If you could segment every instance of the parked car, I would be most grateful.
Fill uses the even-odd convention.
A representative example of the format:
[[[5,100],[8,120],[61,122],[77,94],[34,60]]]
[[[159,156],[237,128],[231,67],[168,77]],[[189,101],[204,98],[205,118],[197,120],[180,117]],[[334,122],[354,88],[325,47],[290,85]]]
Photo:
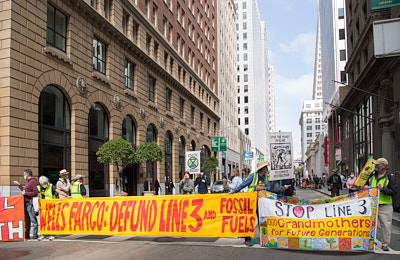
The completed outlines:
[[[214,182],[211,187],[211,193],[223,193],[224,191],[224,189],[223,180],[218,180]]]

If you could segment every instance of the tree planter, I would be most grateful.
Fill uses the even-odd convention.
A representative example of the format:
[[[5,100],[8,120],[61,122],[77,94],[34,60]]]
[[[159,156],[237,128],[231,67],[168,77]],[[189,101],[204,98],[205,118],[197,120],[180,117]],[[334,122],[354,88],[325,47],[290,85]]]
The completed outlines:
[[[144,191],[144,196],[154,196],[155,195],[155,191]]]

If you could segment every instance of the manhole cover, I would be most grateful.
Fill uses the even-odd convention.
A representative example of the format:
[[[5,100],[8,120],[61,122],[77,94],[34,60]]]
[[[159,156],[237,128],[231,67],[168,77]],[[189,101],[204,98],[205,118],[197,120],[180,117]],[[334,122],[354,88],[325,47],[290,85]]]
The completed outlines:
[[[31,253],[31,251],[27,250],[0,250],[1,259],[13,259],[18,258],[24,256],[30,255]]]
[[[185,239],[182,237],[160,237],[153,240],[156,242],[165,243],[171,242],[175,242],[182,241]]]

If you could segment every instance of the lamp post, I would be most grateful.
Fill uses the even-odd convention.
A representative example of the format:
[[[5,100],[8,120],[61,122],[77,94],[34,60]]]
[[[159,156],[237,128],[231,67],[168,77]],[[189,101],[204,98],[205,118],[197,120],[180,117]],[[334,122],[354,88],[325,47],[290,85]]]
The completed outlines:
[[[218,161],[220,166],[219,169],[220,170],[218,175],[219,179],[222,179],[222,169],[224,169],[225,176],[227,177],[226,172],[226,167],[222,167],[222,157],[220,153],[222,151],[218,150]],[[218,131],[218,137],[220,137],[225,131],[226,130],[233,127],[239,127],[236,125],[232,125],[223,128]],[[225,161],[227,162],[227,157],[225,157]]]

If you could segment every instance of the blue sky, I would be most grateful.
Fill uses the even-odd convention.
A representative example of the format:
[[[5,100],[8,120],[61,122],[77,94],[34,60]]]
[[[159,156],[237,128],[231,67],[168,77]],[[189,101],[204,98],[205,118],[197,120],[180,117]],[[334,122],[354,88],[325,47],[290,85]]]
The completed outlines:
[[[303,100],[312,99],[312,92],[315,50],[317,19],[317,11],[316,0],[258,0],[258,4],[261,20],[266,22],[269,56],[269,64],[274,67],[275,105],[275,126],[277,131],[288,132],[293,132],[293,143],[295,151],[301,151],[301,139],[299,121]]]

